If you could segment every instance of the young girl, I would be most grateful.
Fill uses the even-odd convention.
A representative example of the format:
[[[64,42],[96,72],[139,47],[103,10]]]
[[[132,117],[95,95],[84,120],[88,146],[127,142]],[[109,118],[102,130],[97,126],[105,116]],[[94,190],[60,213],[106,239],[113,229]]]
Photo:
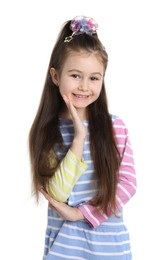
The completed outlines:
[[[123,121],[117,116],[111,115],[108,110],[104,79],[108,60],[107,52],[99,39],[96,31],[98,26],[92,18],[82,16],[78,16],[64,24],[57,41],[52,52],[43,92],[38,111],[30,131],[29,142],[33,181],[33,190],[38,202],[40,192],[49,201],[48,212],[48,220],[45,239],[44,260],[60,259],[88,259],[99,260],[103,259],[124,260],[132,260],[130,245],[129,234],[123,220],[122,208],[136,192],[136,180],[132,150],[128,135],[128,131]]]

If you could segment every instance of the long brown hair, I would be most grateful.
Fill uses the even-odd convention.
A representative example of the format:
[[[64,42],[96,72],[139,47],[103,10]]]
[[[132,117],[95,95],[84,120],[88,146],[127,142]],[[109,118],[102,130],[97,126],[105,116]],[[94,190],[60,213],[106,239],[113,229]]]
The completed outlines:
[[[97,34],[93,35],[81,34],[73,37],[71,41],[67,43],[64,42],[65,37],[71,35],[70,24],[71,21],[67,21],[63,26],[52,52],[40,103],[36,116],[30,130],[29,137],[29,147],[31,166],[32,176],[33,192],[36,196],[37,200],[39,199],[39,194],[38,190],[40,185],[46,187],[50,178],[54,173],[60,162],[57,158],[55,167],[51,168],[49,164],[49,155],[52,148],[56,145],[61,148],[63,143],[63,142],[58,124],[60,110],[62,110],[64,103],[59,91],[59,89],[53,82],[50,75],[50,68],[54,67],[60,74],[65,60],[71,50],[74,51],[78,51],[83,50],[89,52],[94,52],[98,54],[104,66],[105,71],[106,71],[108,60],[108,55]],[[95,198],[91,201],[92,205],[100,207],[105,213],[108,207],[115,209],[115,197],[120,159],[114,136],[111,116],[108,109],[107,99],[104,80],[101,91],[98,99],[93,103],[88,106],[88,119],[90,131],[90,146],[91,154],[94,164],[95,171],[99,185],[99,191]]]

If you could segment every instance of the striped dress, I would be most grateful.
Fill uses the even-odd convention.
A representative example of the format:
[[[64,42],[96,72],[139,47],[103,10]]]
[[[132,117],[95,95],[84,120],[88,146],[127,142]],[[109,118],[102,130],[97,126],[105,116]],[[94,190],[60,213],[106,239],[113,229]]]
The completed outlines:
[[[72,222],[63,220],[55,211],[48,207],[48,218],[45,239],[44,255],[43,260],[64,260],[68,259],[75,260],[79,259],[82,260],[107,260],[131,260],[132,258],[129,234],[123,220],[123,206],[129,201],[136,191],[136,178],[134,164],[133,154],[128,134],[128,131],[123,121],[118,117],[112,116],[113,125],[118,148],[121,155],[122,159],[119,171],[119,180],[117,186],[116,199],[118,210],[119,208],[118,216],[114,216],[110,210],[107,215],[103,214],[99,209],[90,205],[89,202],[97,193],[97,183],[94,177],[94,169],[90,154],[89,141],[89,135],[87,135],[84,145],[83,156],[83,169],[77,178],[69,196],[67,201],[68,205],[79,208],[84,216],[84,220]],[[67,155],[73,139],[74,131],[72,121],[68,120],[60,119],[60,128],[64,142],[64,150],[58,152],[58,156]],[[83,121],[84,124],[88,127],[88,121]],[[75,159],[73,154],[71,159]],[[87,166],[85,168],[84,161]]]

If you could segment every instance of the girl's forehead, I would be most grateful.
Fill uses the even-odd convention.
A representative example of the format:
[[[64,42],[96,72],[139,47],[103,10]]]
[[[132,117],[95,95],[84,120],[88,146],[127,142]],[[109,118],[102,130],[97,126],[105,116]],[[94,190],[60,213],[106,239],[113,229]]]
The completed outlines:
[[[102,62],[100,58],[96,54],[83,51],[85,52],[71,52],[67,57],[64,63],[62,69],[62,73],[63,71],[65,72],[69,71],[76,70],[83,72],[90,73],[98,72],[103,75],[104,73],[104,67]]]
[[[83,58],[84,57],[88,57],[93,56],[100,57],[99,53],[94,51],[81,50],[75,51],[77,50],[69,50],[67,53],[67,58],[70,57],[79,57]]]
[[[97,63],[101,66],[103,66],[103,62],[101,57],[99,53],[94,51],[88,51],[82,50],[76,51],[70,50],[67,54],[67,55],[64,61],[64,65],[63,66],[68,63],[73,63],[73,62],[75,63],[76,61],[81,63],[91,61],[95,62],[97,65]]]

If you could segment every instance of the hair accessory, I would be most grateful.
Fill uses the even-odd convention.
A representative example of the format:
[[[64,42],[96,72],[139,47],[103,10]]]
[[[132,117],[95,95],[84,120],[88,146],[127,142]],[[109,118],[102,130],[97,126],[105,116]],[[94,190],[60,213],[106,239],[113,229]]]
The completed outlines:
[[[74,35],[77,35],[85,33],[89,35],[96,34],[96,30],[98,26],[98,25],[92,18],[84,16],[77,16],[71,21],[70,28],[72,31],[73,32],[71,36],[65,37],[64,43],[65,42],[70,42],[73,38]]]

